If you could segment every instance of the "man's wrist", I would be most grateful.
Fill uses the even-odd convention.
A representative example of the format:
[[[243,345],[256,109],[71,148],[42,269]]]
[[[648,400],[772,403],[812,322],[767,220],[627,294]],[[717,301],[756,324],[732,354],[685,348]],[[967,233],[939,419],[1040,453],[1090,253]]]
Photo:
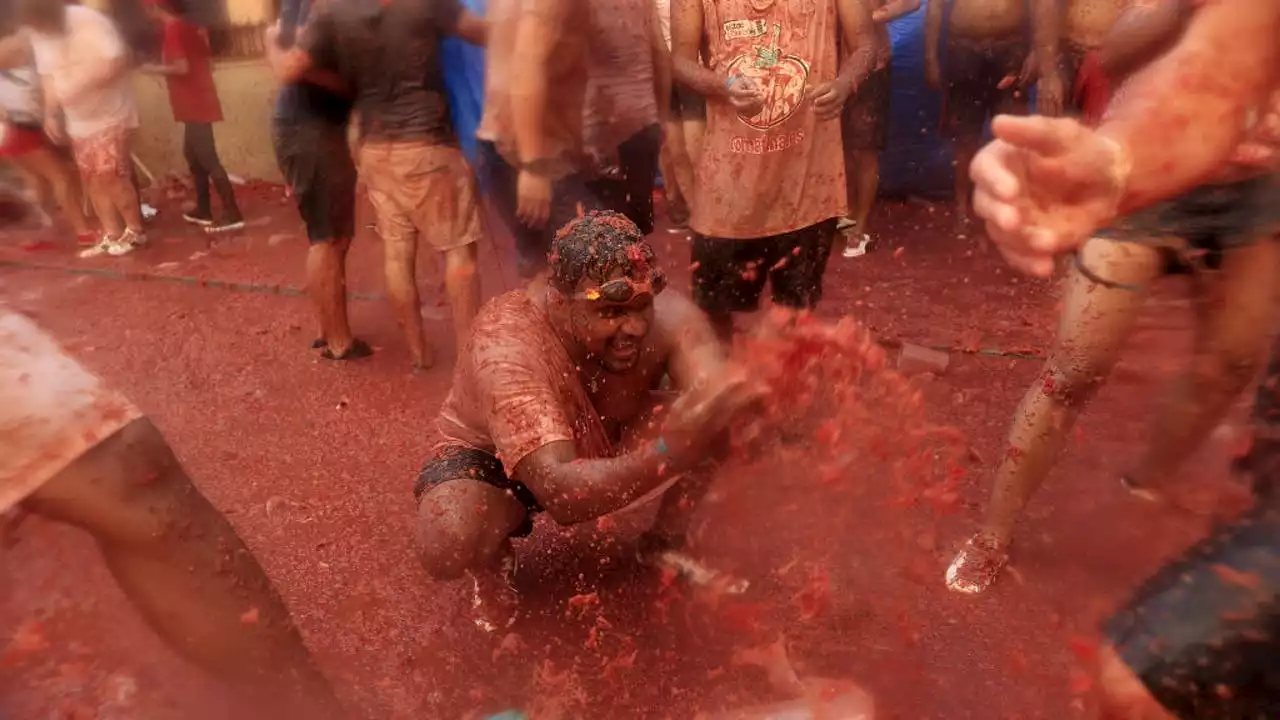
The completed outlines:
[[[1110,136],[1104,132],[1098,132],[1099,137],[1107,148],[1110,156],[1108,171],[1108,179],[1113,191],[1114,201],[1114,212],[1119,215],[1128,195],[1133,167],[1133,160],[1127,145],[1118,139]]]
[[[521,161],[518,169],[523,172],[528,172],[535,175],[542,176],[549,176],[554,173],[557,162],[554,158],[548,157],[539,157]]]

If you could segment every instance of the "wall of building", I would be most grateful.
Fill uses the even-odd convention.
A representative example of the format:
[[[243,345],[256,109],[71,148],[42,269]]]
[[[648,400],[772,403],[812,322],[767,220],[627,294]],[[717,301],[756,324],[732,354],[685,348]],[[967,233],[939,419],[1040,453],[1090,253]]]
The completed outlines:
[[[264,59],[217,61],[214,76],[223,110],[224,121],[213,126],[220,157],[228,172],[247,178],[280,181],[271,141],[271,119],[276,93],[276,84]],[[182,152],[182,126],[173,120],[164,79],[156,76],[136,74],[134,81],[140,116],[140,127],[133,150],[157,178],[171,172],[181,174],[188,172]]]

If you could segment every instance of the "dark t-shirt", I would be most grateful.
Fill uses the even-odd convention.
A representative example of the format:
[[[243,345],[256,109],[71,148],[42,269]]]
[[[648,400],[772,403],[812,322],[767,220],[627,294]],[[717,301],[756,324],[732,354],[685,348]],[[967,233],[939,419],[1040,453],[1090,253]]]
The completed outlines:
[[[302,122],[319,121],[337,125],[345,125],[350,117],[352,101],[328,90],[306,82],[286,84],[280,89],[275,106],[274,118],[277,123],[290,124]],[[281,30],[278,42],[282,48],[290,48],[295,44],[296,28],[305,23],[310,5],[310,0],[283,0],[280,20]],[[338,62],[332,53],[326,54],[312,55],[313,62],[319,67],[334,72],[339,72]]]
[[[440,63],[440,42],[443,37],[454,33],[463,10],[459,0],[335,0],[312,24],[303,40],[305,48],[315,56],[334,54],[354,83],[363,139],[455,143],[456,139],[451,120]]]

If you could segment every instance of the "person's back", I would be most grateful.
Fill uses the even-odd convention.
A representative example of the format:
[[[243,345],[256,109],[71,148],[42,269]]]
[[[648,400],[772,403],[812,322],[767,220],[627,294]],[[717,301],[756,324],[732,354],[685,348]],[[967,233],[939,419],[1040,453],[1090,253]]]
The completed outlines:
[[[40,74],[48,78],[66,116],[68,134],[73,138],[89,137],[108,127],[121,124],[134,129],[138,123],[136,105],[130,77],[124,71],[101,82],[95,82],[104,65],[119,61],[127,52],[120,34],[109,17],[92,9],[69,4],[65,10],[63,31],[61,35],[33,30],[31,36],[36,65]]]
[[[345,126],[350,117],[352,106],[351,99],[333,90],[311,82],[303,81],[284,84],[278,93],[272,119],[278,126],[289,127],[299,123],[320,122],[325,124]],[[284,0],[282,4],[278,42],[282,49],[293,48],[298,33],[310,18],[312,7],[310,0]],[[326,71],[337,72],[338,68],[336,60],[331,57],[321,57],[316,59]]]
[[[356,106],[359,112],[361,138],[367,140],[412,141],[429,140],[438,144],[456,144],[452,126],[440,63],[440,40],[456,27],[463,8],[455,2],[436,2],[361,0],[342,0],[331,6],[338,50],[356,86]]]

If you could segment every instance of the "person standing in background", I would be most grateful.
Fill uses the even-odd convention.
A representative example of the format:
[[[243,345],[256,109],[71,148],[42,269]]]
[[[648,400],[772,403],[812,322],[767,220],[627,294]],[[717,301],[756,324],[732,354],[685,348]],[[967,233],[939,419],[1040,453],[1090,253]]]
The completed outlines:
[[[603,207],[587,187],[591,166],[584,149],[583,130],[589,69],[592,6],[588,0],[492,0],[486,15],[490,28],[487,56],[484,114],[477,133],[481,179],[501,219],[515,238],[519,274],[531,278],[547,269],[547,255],[554,232],[583,211]]]
[[[921,0],[862,0],[869,6],[876,31],[877,45],[874,71],[856,89],[845,105],[842,117],[842,140],[845,154],[846,182],[849,214],[838,222],[837,226],[844,238],[843,256],[848,259],[863,256],[874,241],[868,229],[868,222],[878,190],[880,174],[879,157],[887,139],[892,89],[892,45],[888,31],[888,22],[920,9]],[[843,47],[842,54],[856,52],[856,48]]]
[[[83,211],[82,191],[73,160],[65,150],[54,146],[44,134],[42,102],[39,77],[33,65],[30,42],[23,34],[11,33],[6,20],[5,35],[0,41],[0,123],[3,127],[3,138],[0,142],[0,159],[9,159],[28,176],[39,202],[43,206],[44,184],[48,184],[55,200],[76,234],[80,246],[93,246],[97,241]]]
[[[1041,74],[1044,80],[1038,87],[1040,111],[1056,115],[1061,106],[1062,92],[1058,70],[1058,37],[1054,28],[1061,11],[1057,0],[935,0],[926,6],[924,63],[926,86],[943,94],[942,132],[953,142],[956,232],[969,231],[972,185],[966,171],[981,144],[986,122],[996,113],[1024,114],[1027,108],[1024,86],[1039,65],[1053,70]],[[1028,47],[1034,32],[1035,54]]]
[[[104,230],[99,243],[81,252],[81,257],[127,254],[146,243],[138,195],[131,179],[131,135],[138,125],[138,114],[129,75],[130,52],[110,18],[89,8],[44,0],[22,0],[19,9],[19,23],[28,29],[37,70],[41,76],[44,99],[44,122],[46,134],[57,144],[69,139],[93,206]]]
[[[662,34],[656,5],[648,0],[597,0],[592,7],[593,37],[584,130],[588,152],[606,172],[591,184],[597,195],[613,210],[627,216],[646,235],[654,230],[653,194],[662,140],[662,124],[668,119],[671,91],[670,54]]]
[[[663,139],[659,160],[668,217],[671,223],[668,231],[674,233],[687,233],[689,212],[688,201],[692,194],[694,181],[694,138],[701,135],[690,128],[698,121],[705,123],[705,105],[701,97],[684,89],[673,81],[670,97],[668,114],[663,123]],[[668,59],[671,51],[671,0],[656,0],[657,17]]]
[[[304,223],[310,243],[306,264],[308,291],[317,310],[321,332],[311,345],[327,360],[345,360],[372,355],[372,348],[352,335],[347,316],[345,261],[355,230],[355,203],[356,171],[348,146],[347,127],[353,105],[346,85],[340,77],[336,57],[312,57],[312,67],[302,74],[302,81],[285,81],[278,95],[273,118],[273,143],[277,159]],[[286,66],[300,26],[304,24],[311,8],[309,0],[284,0],[280,21],[267,30],[264,43],[268,60],[278,78],[292,78],[297,74]]]
[[[213,77],[208,42],[199,29],[182,17],[181,0],[149,0],[148,9],[162,27],[161,64],[146,64],[141,70],[165,76],[173,118],[184,125],[183,152],[192,174],[197,199],[195,209],[182,215],[186,221],[206,228],[208,232],[218,233],[243,229],[244,221],[236,201],[233,187],[217,153],[212,124],[223,120],[222,110]],[[222,217],[215,223],[211,209],[210,182],[218,192],[222,205]]]
[[[861,0],[776,0],[762,10],[754,0],[678,0],[673,18],[674,69],[677,80],[708,97],[708,130],[697,171],[691,226],[695,234],[692,245],[694,301],[709,315],[722,340],[732,337],[734,313],[755,312],[767,283],[771,283],[774,304],[799,310],[813,308],[821,298],[823,278],[835,237],[837,219],[847,214],[839,118],[848,98],[873,70],[877,40],[869,9]],[[698,59],[704,36],[710,44],[705,67]],[[841,61],[837,48],[841,42],[854,50]]]
[[[482,47],[487,41],[487,24],[454,0],[423,3],[412,0],[334,0],[313,17],[304,37],[285,62],[295,81],[315,66],[315,57],[336,57],[351,82],[359,128],[359,170],[376,217],[377,230],[383,242],[387,291],[405,338],[414,372],[425,370],[434,364],[434,348],[425,337],[416,278],[416,261],[420,238],[444,258],[445,288],[453,310],[458,351],[470,337],[469,327],[480,305],[480,287],[476,264],[483,227],[475,178],[461,150],[452,124],[440,63],[440,42],[452,34]]]

